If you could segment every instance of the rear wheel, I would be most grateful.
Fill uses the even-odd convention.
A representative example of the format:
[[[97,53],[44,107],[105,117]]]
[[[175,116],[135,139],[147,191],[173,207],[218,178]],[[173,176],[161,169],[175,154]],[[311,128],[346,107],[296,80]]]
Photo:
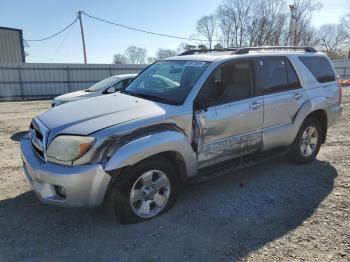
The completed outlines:
[[[167,211],[174,203],[178,186],[178,180],[173,166],[171,162],[162,156],[156,156],[148,159],[139,163],[125,171],[121,175],[112,186],[111,191],[111,198],[113,210],[117,218],[121,223],[125,224],[141,222],[148,219],[155,217]]]
[[[289,158],[292,162],[301,164],[308,163],[312,162],[316,157],[320,149],[321,144],[322,140],[323,131],[321,125],[317,119],[313,117],[308,117],[304,122],[301,127],[292,145],[291,146],[289,154]]]

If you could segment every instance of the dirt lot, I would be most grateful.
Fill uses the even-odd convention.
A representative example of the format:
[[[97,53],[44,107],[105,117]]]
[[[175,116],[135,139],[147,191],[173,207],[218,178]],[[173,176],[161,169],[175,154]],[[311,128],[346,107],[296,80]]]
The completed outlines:
[[[30,118],[49,107],[49,101],[0,103],[0,261],[27,260],[31,261],[62,260],[167,261],[234,261],[238,260],[257,261],[350,261],[350,88],[344,90],[344,114],[341,120],[330,129],[326,144],[321,149],[318,160],[309,165],[301,166],[290,165],[284,160],[277,160],[217,178],[202,184],[185,187],[174,208],[161,217],[145,223],[127,226],[120,226],[104,208],[88,209],[68,209],[41,205],[24,180],[18,145],[18,140],[29,125]]]

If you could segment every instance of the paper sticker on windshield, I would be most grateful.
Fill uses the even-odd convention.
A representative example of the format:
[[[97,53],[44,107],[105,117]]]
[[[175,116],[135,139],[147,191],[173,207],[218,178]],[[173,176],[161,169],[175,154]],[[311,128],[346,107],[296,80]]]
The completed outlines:
[[[184,66],[199,67],[201,67],[207,63],[203,61],[188,61]]]

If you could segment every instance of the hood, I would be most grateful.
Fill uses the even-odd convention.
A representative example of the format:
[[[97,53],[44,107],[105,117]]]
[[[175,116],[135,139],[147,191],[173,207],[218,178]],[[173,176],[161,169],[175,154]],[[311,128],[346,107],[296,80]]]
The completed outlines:
[[[39,120],[50,130],[49,139],[50,140],[59,133],[70,134],[76,134],[87,135],[97,131],[111,126],[120,124],[143,118],[160,117],[165,117],[166,113],[162,106],[154,102],[120,93],[113,94],[101,96],[80,100],[73,103],[68,103],[51,109],[43,113],[38,116]]]
[[[58,100],[64,103],[64,102],[68,102],[77,100],[85,98],[93,97],[99,95],[99,93],[97,92],[91,92],[79,91],[75,91],[77,92],[73,92],[62,95],[55,98],[55,100]]]

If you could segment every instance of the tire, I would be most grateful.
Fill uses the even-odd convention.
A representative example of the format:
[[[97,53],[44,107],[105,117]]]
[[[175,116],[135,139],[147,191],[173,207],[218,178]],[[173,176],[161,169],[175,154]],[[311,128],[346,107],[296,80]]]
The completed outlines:
[[[288,158],[292,163],[301,164],[306,164],[311,162],[315,160],[320,148],[322,141],[324,132],[320,123],[316,118],[311,116],[305,119],[302,125],[299,130],[297,135],[291,146],[289,151]],[[317,143],[313,146],[312,145],[313,143]]]
[[[171,208],[176,199],[179,183],[173,164],[167,158],[160,156],[156,156],[145,160],[125,170],[121,173],[119,178],[112,184],[110,194],[110,202],[113,211],[118,221],[122,224],[129,224],[138,223],[155,217],[162,214]]]

